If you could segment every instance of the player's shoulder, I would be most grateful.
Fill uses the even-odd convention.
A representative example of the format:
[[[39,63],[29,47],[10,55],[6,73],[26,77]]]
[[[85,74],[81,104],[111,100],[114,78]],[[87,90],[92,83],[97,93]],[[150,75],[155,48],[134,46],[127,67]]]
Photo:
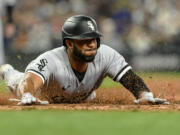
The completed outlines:
[[[98,61],[106,60],[110,58],[118,57],[122,57],[122,55],[114,49],[105,44],[101,44],[99,48],[98,47],[97,55],[95,60]]]
[[[47,54],[53,54],[58,53],[58,55],[60,51],[60,53],[65,51],[65,47],[63,46],[60,47],[58,47],[53,49],[46,52],[44,53]]]
[[[100,51],[98,52],[100,52],[109,51],[107,52],[112,51],[116,51],[114,49],[109,46],[105,44],[101,44],[98,50]]]
[[[105,44],[101,44],[99,48],[100,49],[107,49],[112,47],[109,47],[109,46]]]
[[[50,51],[50,52],[55,53],[63,52],[67,49],[63,46],[55,48],[51,50]]]
[[[44,62],[45,63],[49,63],[47,64],[52,66],[50,67],[57,67],[57,65],[61,65],[61,66],[65,63],[66,63],[67,60],[65,58],[67,57],[64,57],[66,52],[66,51],[65,47],[59,47],[54,49],[53,49],[45,52],[40,55],[35,59],[30,62],[27,67],[28,68],[31,66],[37,64],[35,63],[40,63]]]
[[[55,48],[51,50],[47,51],[40,55],[40,56],[49,57],[53,57],[51,58],[56,57],[61,57],[61,55],[63,55],[65,51],[66,50],[64,46],[60,46],[62,47]]]
[[[114,49],[105,44],[101,44],[98,50],[98,53],[101,55],[109,55],[107,54],[111,55],[113,53],[119,53]]]

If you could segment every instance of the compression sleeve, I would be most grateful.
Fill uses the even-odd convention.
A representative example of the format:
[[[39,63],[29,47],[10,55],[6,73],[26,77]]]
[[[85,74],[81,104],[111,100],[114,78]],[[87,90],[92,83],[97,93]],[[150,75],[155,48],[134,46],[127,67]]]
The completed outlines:
[[[127,73],[126,71],[126,75],[125,73],[122,78],[121,78],[119,82],[133,94],[136,98],[137,99],[138,99],[141,92],[145,91],[149,92],[150,91],[142,79],[138,76],[131,70],[130,69]]]

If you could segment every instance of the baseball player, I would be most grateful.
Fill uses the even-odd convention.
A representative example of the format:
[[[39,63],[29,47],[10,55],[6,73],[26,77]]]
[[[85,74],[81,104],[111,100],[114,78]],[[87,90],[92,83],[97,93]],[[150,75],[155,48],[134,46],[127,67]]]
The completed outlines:
[[[133,94],[136,98],[135,103],[140,103],[144,101],[160,104],[169,104],[165,99],[158,98],[154,98],[152,93],[147,87],[141,78],[139,77],[133,72],[131,67],[119,53],[108,46],[100,43],[100,39],[102,35],[99,33],[96,22],[90,17],[82,15],[77,15],[71,17],[66,20],[62,28],[62,34],[63,46],[46,52],[42,54],[30,63],[27,67],[24,74],[14,69],[11,65],[7,64],[1,66],[0,72],[0,76],[5,80],[7,86],[11,92],[15,94],[19,98],[14,100],[18,101],[18,105],[22,105],[40,103],[40,104],[55,103],[62,103],[66,102],[71,103],[76,103],[89,101],[93,100],[96,96],[95,90],[99,87],[105,77],[108,76],[114,80],[114,81],[119,82]],[[42,101],[39,99],[39,95],[43,95],[47,97],[48,101]]]

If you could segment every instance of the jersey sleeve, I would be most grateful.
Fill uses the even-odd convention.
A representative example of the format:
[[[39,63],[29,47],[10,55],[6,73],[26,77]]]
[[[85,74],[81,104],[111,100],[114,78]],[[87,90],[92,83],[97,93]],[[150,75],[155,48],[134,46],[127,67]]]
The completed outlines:
[[[51,75],[53,75],[54,72],[56,72],[56,66],[52,59],[51,60],[50,54],[46,53],[45,53],[41,55],[31,62],[27,67],[25,71],[26,72],[30,72],[35,74],[39,76],[43,81],[44,84],[46,80],[48,80]]]
[[[117,81],[118,82],[122,77],[125,73],[131,69],[133,68],[127,63],[122,55],[121,55],[115,50],[107,46],[106,46],[104,50],[105,51],[104,54],[105,60],[104,58],[106,65],[105,63],[106,74],[115,81]]]

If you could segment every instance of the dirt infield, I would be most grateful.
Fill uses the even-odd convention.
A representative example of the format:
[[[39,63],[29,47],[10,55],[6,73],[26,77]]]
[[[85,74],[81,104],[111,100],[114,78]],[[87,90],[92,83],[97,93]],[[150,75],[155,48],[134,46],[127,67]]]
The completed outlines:
[[[125,111],[129,110],[134,111],[180,111],[180,78],[173,79],[171,78],[165,80],[148,78],[149,79],[145,79],[145,81],[148,86],[155,95],[156,96],[158,96],[162,98],[166,98],[172,104],[168,105],[135,105],[133,102],[134,98],[131,93],[126,90],[126,89],[122,87],[112,88],[111,89],[107,88],[101,88],[97,90],[97,97],[95,100],[88,103],[74,104],[57,104],[43,105],[23,106],[17,106],[15,102],[12,102],[7,99],[14,97],[11,94],[7,93],[0,93],[0,110],[28,110],[35,109],[39,110],[46,109],[50,109],[71,110],[116,110]]]

